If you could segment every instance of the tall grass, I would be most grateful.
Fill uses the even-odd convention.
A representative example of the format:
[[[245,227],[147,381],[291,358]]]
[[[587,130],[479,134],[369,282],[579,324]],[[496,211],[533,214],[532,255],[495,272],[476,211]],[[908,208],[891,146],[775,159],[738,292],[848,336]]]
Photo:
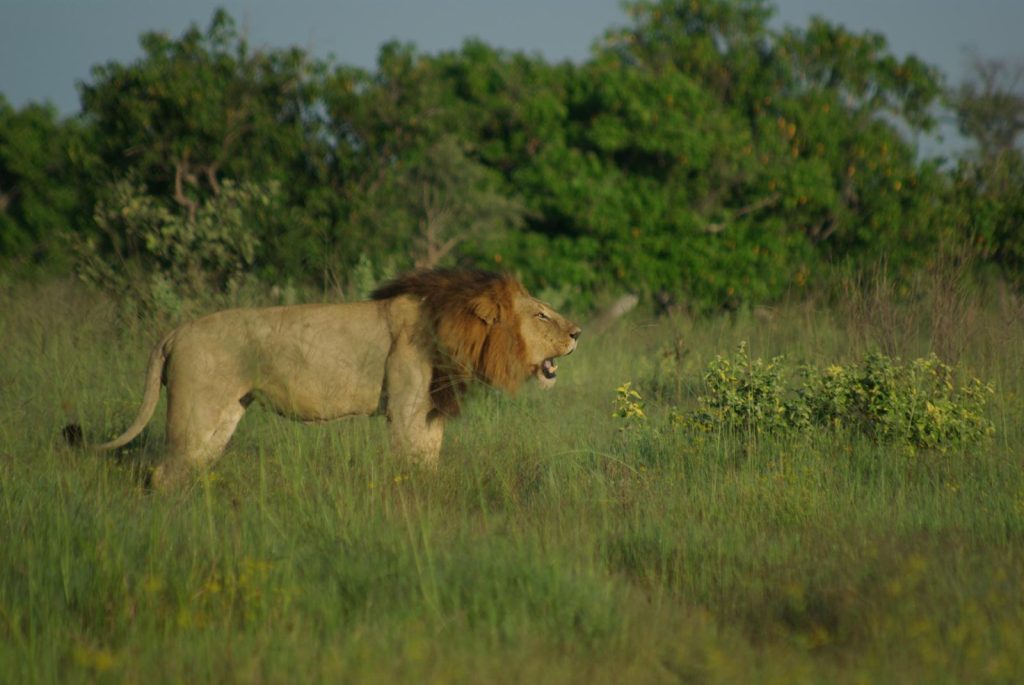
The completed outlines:
[[[1022,321],[1020,303],[1007,293],[971,301],[973,324],[957,355],[974,373],[995,383],[996,439],[968,453],[931,453],[879,445],[856,435],[822,434],[800,439],[663,433],[645,439],[620,430],[611,415],[617,385],[659,373],[659,355],[672,354],[684,402],[703,362],[747,339],[754,354],[818,362],[853,358],[906,322],[892,352],[911,357],[936,347],[929,314],[874,293],[891,311],[881,320],[856,302],[826,308],[803,304],[706,320],[630,320],[599,339],[583,339],[579,352],[562,362],[558,387],[547,393],[532,388],[511,399],[480,388],[448,432],[438,472],[422,472],[386,455],[386,429],[380,419],[359,419],[312,427],[286,421],[256,407],[249,411],[224,458],[188,488],[163,496],[145,491],[136,464],[160,453],[161,413],[138,445],[118,459],[86,455],[61,448],[59,430],[71,413],[94,439],[115,434],[132,418],[140,398],[142,371],[158,326],[122,327],[109,303],[61,284],[13,289],[0,298],[0,673],[8,682],[797,682],[1018,682],[1024,679],[1024,522]]]

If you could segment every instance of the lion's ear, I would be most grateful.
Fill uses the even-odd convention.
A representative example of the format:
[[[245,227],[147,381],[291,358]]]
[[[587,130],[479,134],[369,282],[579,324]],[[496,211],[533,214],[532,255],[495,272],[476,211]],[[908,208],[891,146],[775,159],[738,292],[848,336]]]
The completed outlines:
[[[474,315],[476,316],[489,326],[493,325],[499,319],[499,307],[493,298],[484,295],[473,298],[470,303],[470,308]]]

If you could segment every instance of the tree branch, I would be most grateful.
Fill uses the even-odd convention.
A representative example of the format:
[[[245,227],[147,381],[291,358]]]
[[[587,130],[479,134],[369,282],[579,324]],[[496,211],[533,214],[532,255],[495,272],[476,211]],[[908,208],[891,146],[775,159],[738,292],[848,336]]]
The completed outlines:
[[[728,220],[723,222],[711,223],[705,226],[704,232],[714,234],[721,232],[726,229],[729,223],[735,221],[747,215],[776,204],[781,198],[780,192],[775,192],[750,204],[734,211],[732,215]]]
[[[187,180],[194,185],[195,183],[195,176],[189,172],[188,167],[187,154],[184,159],[175,162],[174,200],[181,206],[187,209],[189,222],[194,223],[198,206],[198,202],[190,198],[184,191],[183,180]]]

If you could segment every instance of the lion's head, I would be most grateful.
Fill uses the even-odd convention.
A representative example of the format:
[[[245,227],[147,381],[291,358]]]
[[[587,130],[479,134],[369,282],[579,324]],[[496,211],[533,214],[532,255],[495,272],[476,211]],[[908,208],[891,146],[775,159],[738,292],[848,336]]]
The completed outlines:
[[[474,270],[433,270],[414,272],[383,285],[372,294],[373,299],[386,299],[406,294],[419,298],[426,313],[422,342],[434,350],[434,367],[431,392],[435,408],[447,415],[458,415],[459,398],[474,377],[494,386],[514,392],[522,382],[533,375],[544,388],[555,383],[557,368],[556,359],[570,353],[575,349],[581,329],[546,304],[532,297],[519,282],[510,275]]]

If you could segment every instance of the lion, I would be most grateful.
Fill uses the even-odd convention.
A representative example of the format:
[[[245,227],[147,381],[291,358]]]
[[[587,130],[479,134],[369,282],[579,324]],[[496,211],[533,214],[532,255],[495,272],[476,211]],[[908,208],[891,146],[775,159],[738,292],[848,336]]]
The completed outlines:
[[[166,450],[150,476],[153,487],[166,488],[215,460],[223,451],[249,405],[256,399],[284,417],[314,423],[357,415],[384,415],[388,419],[391,449],[429,467],[437,466],[446,420],[459,415],[461,398],[474,380],[513,393],[532,376],[545,388],[556,381],[556,359],[574,352],[582,329],[530,294],[513,276],[483,270],[419,270],[396,278],[375,290],[368,301],[337,304],[316,304],[223,310],[186,323],[165,335],[150,354],[142,403],[135,420],[119,437],[93,447],[102,451],[120,448],[138,436],[151,419],[158,402],[161,384],[167,386]]]

